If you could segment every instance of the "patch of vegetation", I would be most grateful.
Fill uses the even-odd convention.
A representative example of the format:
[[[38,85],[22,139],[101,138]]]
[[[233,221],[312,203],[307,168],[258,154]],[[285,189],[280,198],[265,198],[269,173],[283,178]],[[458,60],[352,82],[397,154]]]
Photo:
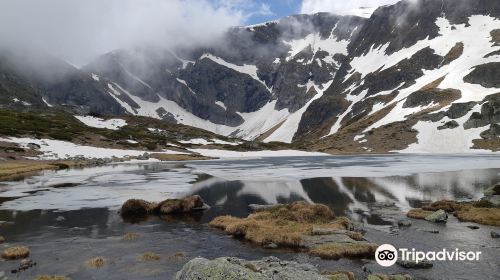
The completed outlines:
[[[99,256],[90,259],[86,262],[88,267],[95,268],[99,268],[103,267],[107,264],[107,260],[103,257]]]
[[[333,272],[325,271],[327,272],[322,272],[322,275],[326,277],[331,280],[356,280],[356,278],[353,272],[345,271],[337,271]]]
[[[172,255],[168,257],[168,259],[173,260],[177,260],[185,258],[188,255],[184,252],[177,252]]]
[[[319,204],[310,204],[303,202],[298,202],[288,205],[282,205],[259,211],[243,219],[230,216],[224,216],[218,217],[210,222],[210,226],[224,230],[227,233],[235,236],[242,237],[253,242],[264,245],[274,243],[280,246],[293,247],[303,247],[303,235],[311,235],[313,226],[318,225],[325,227],[341,228],[346,229],[345,223],[345,219],[335,219],[335,215],[327,206]]]
[[[480,200],[478,201],[473,203],[473,207],[480,208],[494,208],[495,206],[491,201],[485,200]]]
[[[407,213],[407,217],[415,219],[425,219],[425,218],[433,213],[433,211],[424,210],[419,208],[417,209],[412,209]]]
[[[442,201],[437,201],[432,203],[428,205],[425,205],[421,208],[425,210],[432,211],[443,210],[450,213],[457,211],[469,206],[469,204],[463,203],[458,202],[450,200],[440,200]]]
[[[15,163],[6,161],[8,162],[0,162],[0,180],[17,176],[23,174],[37,172],[44,170],[55,170],[66,169],[73,166],[79,166],[85,163],[76,161],[72,162],[66,161],[57,162],[35,161],[16,161]]]
[[[460,221],[473,222],[486,225],[500,226],[500,209],[487,200],[481,200],[474,202],[460,202],[449,200],[440,200],[424,206],[420,209],[412,209],[407,214],[408,217],[418,219],[423,219],[437,210],[443,210],[449,213],[453,213]]]
[[[311,249],[310,253],[315,256],[325,259],[332,259],[334,260],[342,258],[359,257],[363,257],[372,258],[378,246],[377,244],[365,242],[353,243],[334,243],[330,243],[324,244]]]
[[[53,109],[49,110],[37,110],[22,112],[0,109],[0,135],[19,137],[49,138],[57,140],[77,142],[81,144],[95,144],[100,141],[102,145],[113,145],[119,148],[128,148],[132,147],[152,151],[164,148],[170,143],[174,143],[182,146],[178,141],[192,138],[219,139],[227,141],[232,141],[229,138],[220,136],[205,130],[146,117],[134,116],[120,116],[117,118],[124,119],[127,123],[127,125],[118,130],[101,129],[87,126],[79,121],[70,113],[65,111]],[[126,142],[130,139],[138,140],[138,144]],[[157,132],[148,131],[149,127],[157,130]]]
[[[473,222],[486,225],[500,226],[500,208],[480,208],[472,207],[465,210],[455,212],[455,216],[462,221]]]
[[[138,258],[142,261],[157,261],[161,259],[160,255],[157,254],[152,252],[147,252],[143,254]]]
[[[140,234],[136,233],[132,233],[133,232],[129,233],[126,233],[122,238],[122,240],[127,241],[133,241],[140,237]]]
[[[36,280],[71,280],[71,279],[65,276],[57,275],[40,275],[38,276],[37,276]]]

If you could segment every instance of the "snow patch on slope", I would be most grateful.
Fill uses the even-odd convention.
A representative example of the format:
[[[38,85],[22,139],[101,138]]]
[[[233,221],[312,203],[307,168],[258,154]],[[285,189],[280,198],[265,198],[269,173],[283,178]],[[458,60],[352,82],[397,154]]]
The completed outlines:
[[[288,109],[283,109],[279,111],[275,109],[277,101],[275,100],[268,103],[259,110],[255,112],[247,113],[238,113],[245,121],[242,125],[238,126],[236,130],[234,135],[248,140],[252,140],[276,126],[278,124],[284,121],[290,114]]]
[[[417,51],[416,46],[420,48],[431,47],[438,55],[446,55],[455,44],[460,42],[464,43],[464,52],[459,58],[440,68],[432,70],[423,70],[424,75],[416,80],[414,85],[407,88],[401,89],[397,97],[385,107],[398,103],[393,110],[380,120],[367,128],[364,132],[394,122],[406,120],[406,116],[434,106],[436,104],[414,108],[403,108],[403,103],[408,96],[440,78],[445,77],[437,88],[443,89],[452,88],[461,90],[461,98],[454,103],[462,103],[472,101],[481,101],[485,96],[499,92],[497,88],[485,88],[481,85],[465,83],[462,79],[473,70],[474,66],[491,62],[498,61],[498,57],[492,57],[484,58],[485,55],[495,50],[492,46],[490,32],[494,29],[500,29],[500,20],[487,16],[476,15],[469,18],[470,26],[462,25],[451,25],[446,18],[438,18],[436,23],[440,30],[441,35],[431,40],[423,40],[411,47],[400,51],[390,56],[382,55],[375,59],[378,54],[371,53],[367,54],[367,65],[362,65],[361,60],[355,62],[358,72],[368,69],[384,69],[398,62],[397,59],[402,59],[410,57]]]
[[[271,92],[271,89],[259,78],[257,73],[258,69],[257,66],[253,65],[243,64],[245,65],[238,65],[230,63],[221,58],[214,56],[210,54],[204,54],[204,55],[200,57],[200,60],[204,58],[207,58],[221,65],[241,73],[244,74],[248,75],[254,79],[255,80],[261,83]]]
[[[75,116],[75,118],[79,120],[81,122],[90,127],[99,128],[103,128],[113,130],[117,130],[127,125],[126,121],[122,119],[110,119],[106,120],[99,118],[91,116]]]
[[[47,160],[66,159],[75,157],[96,158],[110,158],[114,157],[121,158],[131,157],[143,155],[146,152],[139,150],[127,150],[106,148],[102,148],[90,146],[79,145],[69,142],[56,140],[46,139],[20,138],[11,137],[9,138],[0,138],[0,141],[19,144],[22,148],[27,148],[29,143],[33,143],[39,145],[40,147],[39,151],[44,153],[36,158],[38,159]],[[185,153],[165,150],[162,152],[157,152],[163,154],[187,154]]]
[[[418,130],[417,143],[412,144],[407,148],[399,152],[402,153],[465,153],[492,152],[486,150],[472,149],[474,139],[481,139],[480,133],[486,130],[486,127],[473,128],[464,130],[463,125],[470,117],[475,112],[481,112],[481,105],[477,104],[467,115],[455,120],[459,123],[459,127],[451,129],[446,129],[438,130],[437,127],[451,120],[450,118],[446,117],[440,122],[420,121],[412,128]]]
[[[322,50],[327,52],[330,54],[329,59],[330,60],[324,61],[332,63],[334,54],[347,54],[347,47],[350,41],[346,40],[338,40],[333,34],[333,28],[331,36],[326,39],[322,39],[319,33],[308,34],[305,38],[288,41],[284,41],[284,43],[290,46],[290,50],[286,59],[286,61],[290,61],[292,59],[298,54],[305,49],[310,46],[314,55],[317,51]]]

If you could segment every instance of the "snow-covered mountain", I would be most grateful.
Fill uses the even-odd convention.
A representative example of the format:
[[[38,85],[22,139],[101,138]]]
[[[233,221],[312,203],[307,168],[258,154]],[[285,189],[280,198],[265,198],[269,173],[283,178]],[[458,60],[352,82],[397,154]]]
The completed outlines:
[[[38,79],[26,78],[36,90],[39,102],[53,106],[72,106],[82,110],[113,114],[130,114],[154,117],[201,128],[223,135],[266,141],[294,142],[302,147],[329,152],[462,152],[500,149],[500,0],[405,0],[393,5],[380,7],[372,13],[367,8],[361,11],[364,17],[323,13],[312,15],[298,15],[259,25],[231,28],[218,45],[188,50],[164,50],[150,47],[131,50],[118,50],[101,56],[74,75],[68,94],[59,94],[61,86],[47,86]],[[4,106],[22,106],[22,98],[17,95],[1,102]],[[7,88],[5,74],[0,76],[0,92],[13,92]],[[81,89],[92,88],[92,96]],[[78,95],[78,101],[70,92]]]

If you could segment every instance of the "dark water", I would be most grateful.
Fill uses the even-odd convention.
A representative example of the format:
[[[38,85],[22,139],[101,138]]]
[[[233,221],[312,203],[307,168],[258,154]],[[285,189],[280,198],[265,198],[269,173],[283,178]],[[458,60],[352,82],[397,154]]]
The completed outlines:
[[[209,258],[224,256],[234,256],[251,259],[272,255],[285,259],[311,262],[326,270],[349,270],[364,276],[362,265],[375,272],[401,272],[428,279],[499,279],[500,240],[488,237],[493,227],[483,226],[473,231],[452,217],[446,225],[437,225],[422,221],[413,221],[413,227],[399,230],[393,225],[408,209],[429,201],[440,199],[470,200],[480,198],[483,189],[500,181],[500,158],[493,156],[351,156],[347,157],[284,158],[226,161],[192,162],[185,164],[169,164],[161,163],[119,165],[45,173],[41,175],[0,185],[0,233],[8,242],[0,246],[21,245],[30,247],[32,259],[37,262],[36,266],[18,274],[9,273],[19,265],[19,261],[0,261],[0,270],[13,279],[31,279],[41,274],[64,274],[74,279],[169,279],[191,258],[198,256]],[[365,224],[368,240],[379,244],[388,243],[398,246],[424,250],[454,248],[482,251],[482,262],[439,262],[430,270],[406,270],[396,266],[386,269],[369,260],[322,261],[303,254],[284,250],[267,250],[231,238],[206,226],[214,217],[227,214],[243,217],[250,213],[249,204],[265,204],[286,203],[300,200],[326,204],[338,215],[345,215]],[[116,211],[126,199],[135,197],[154,201],[198,193],[213,208],[197,215],[178,217],[155,217],[141,221],[124,221]],[[96,256],[104,256],[110,263],[102,269],[87,268],[85,261]],[[137,259],[141,254],[149,251],[161,254],[161,261],[144,262]],[[374,205],[381,202],[394,203],[396,211],[382,214]],[[135,241],[124,241],[120,238],[127,232],[137,232],[141,236]],[[435,235],[421,230],[436,229],[441,232]],[[178,252],[184,252],[185,257],[173,256]]]

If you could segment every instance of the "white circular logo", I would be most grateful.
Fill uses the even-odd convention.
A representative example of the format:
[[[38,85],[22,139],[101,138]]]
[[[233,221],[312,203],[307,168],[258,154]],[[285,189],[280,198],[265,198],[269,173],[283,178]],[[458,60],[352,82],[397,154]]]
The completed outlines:
[[[397,249],[393,246],[389,244],[383,244],[378,247],[375,253],[375,258],[377,262],[380,266],[387,267],[391,266],[395,264],[398,258]]]

